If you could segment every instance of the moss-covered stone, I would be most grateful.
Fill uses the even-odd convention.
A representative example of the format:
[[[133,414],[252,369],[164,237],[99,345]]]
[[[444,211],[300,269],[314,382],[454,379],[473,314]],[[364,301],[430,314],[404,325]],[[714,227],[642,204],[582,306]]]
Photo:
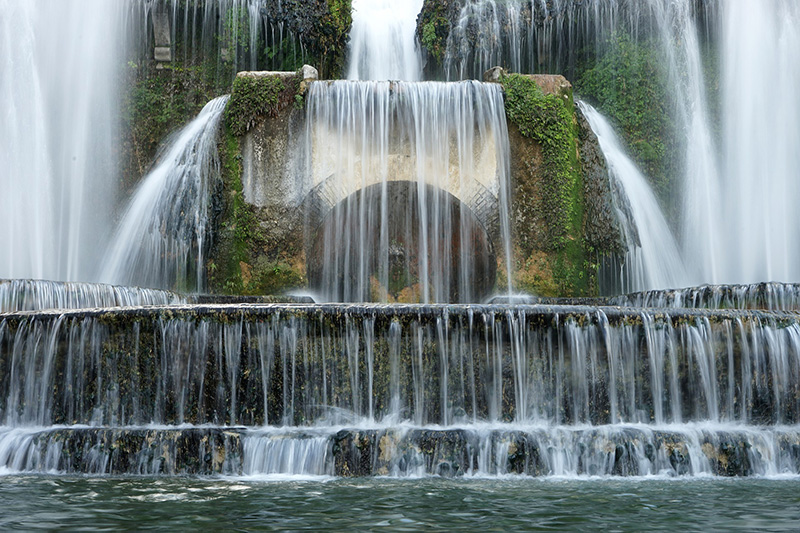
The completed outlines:
[[[305,62],[313,64],[317,67],[324,78],[339,78],[344,70],[347,43],[352,23],[352,11],[351,0],[268,0],[265,7],[268,18],[278,22],[299,38],[306,55]]]
[[[227,125],[233,135],[240,136],[245,134],[255,125],[258,120],[268,116],[275,117],[281,111],[296,101],[295,97],[299,95],[301,79],[299,75],[287,73],[257,73],[243,72],[238,75],[234,81],[230,100],[225,111],[225,117]]]
[[[214,239],[207,266],[209,289],[214,293],[250,295],[280,294],[289,289],[303,287],[307,284],[301,239],[294,233],[283,238],[275,238],[276,218],[286,215],[248,201],[243,183],[243,145],[248,141],[242,136],[250,132],[267,132],[273,135],[285,135],[289,115],[302,112],[302,82],[300,73],[241,73],[237,77],[226,113],[226,122],[220,145],[223,174],[222,186],[214,193]]]
[[[584,203],[583,179],[578,152],[579,134],[570,84],[561,76],[526,76],[515,74],[500,76],[505,92],[505,104],[512,150],[512,198],[514,253],[517,289],[547,296],[577,296],[596,293],[596,266],[590,262],[583,233]]]
[[[440,66],[444,58],[448,36],[450,32],[450,23],[451,19],[461,7],[462,2],[458,0],[426,0],[417,22],[417,33],[419,40],[425,51],[435,60],[436,64]]]
[[[130,190],[149,169],[160,145],[170,133],[183,126],[196,116],[205,104],[217,95],[213,80],[203,66],[185,67],[179,64],[169,64],[158,70],[132,61],[125,67],[126,87],[122,95],[122,116],[120,145],[121,180],[122,190]]]

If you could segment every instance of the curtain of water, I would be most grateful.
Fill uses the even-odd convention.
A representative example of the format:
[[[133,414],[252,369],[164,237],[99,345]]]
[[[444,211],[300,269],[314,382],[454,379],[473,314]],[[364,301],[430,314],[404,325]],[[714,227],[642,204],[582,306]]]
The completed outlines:
[[[797,424],[800,419],[800,327],[794,314],[758,311],[657,310],[578,307],[409,306],[327,306],[319,307],[284,307],[146,308],[90,313],[72,312],[5,316],[0,323],[0,352],[5,378],[0,385],[1,416],[9,426],[74,423],[102,425],[173,424],[255,425],[270,422],[286,425],[396,424],[404,422],[418,426],[510,423],[539,426],[630,423],[656,425],[692,422],[755,424]]]
[[[182,303],[186,300],[178,294],[166,291],[133,287],[116,286],[93,283],[40,281],[41,280],[0,280],[0,312],[34,311],[48,309],[68,309],[173,304]]]
[[[680,255],[679,249],[646,178],[626,154],[617,136],[606,119],[586,102],[579,102],[580,107],[597,137],[609,169],[610,178],[613,184],[611,188],[628,251],[622,263],[619,275],[622,292],[631,292],[649,289],[664,289],[684,286],[689,281]],[[629,205],[632,221],[624,211]]]
[[[295,70],[305,62],[308,54],[302,35],[289,22],[289,11],[280,1],[264,0],[217,0],[199,1],[167,0],[127,0],[129,22],[133,30],[133,44],[141,59],[152,59],[153,44],[152,18],[155,13],[165,14],[169,21],[172,50],[177,59],[187,64],[203,63],[229,75],[245,70]],[[221,79],[222,84],[227,84],[231,79]]]
[[[88,280],[92,278],[109,224],[115,171],[116,105],[118,98],[116,85],[122,16],[118,3],[99,0],[50,2],[27,0],[3,0],[0,4],[0,99],[3,103],[0,124],[0,277],[29,277],[68,280]]]
[[[704,276],[703,281],[749,283],[760,281],[800,281],[800,215],[796,206],[800,200],[800,80],[800,3],[790,0],[771,0],[764,2],[733,0],[722,4],[721,77],[723,137],[721,149],[723,174],[721,195],[706,207],[720,223],[719,250],[704,250],[705,255],[717,254],[721,267],[716,277]]]
[[[654,40],[660,48],[669,79],[672,118],[681,137],[675,157],[681,179],[672,185],[682,205],[677,225],[680,232],[680,247],[691,283],[749,283],[779,280],[787,282],[800,280],[800,225],[794,207],[800,196],[797,177],[800,139],[800,67],[795,57],[800,46],[800,4],[786,0],[753,1],[743,0],[657,0],[643,3],[629,0],[559,1],[519,0],[507,2],[467,0],[457,21],[452,22],[444,67],[449,78],[479,77],[484,70],[497,63],[519,72],[555,71],[572,74],[582,54],[600,56],[617,33],[625,33],[637,40]],[[718,84],[720,119],[715,116],[716,88]]]
[[[494,249],[508,257],[509,244],[507,223],[508,141],[501,90],[498,85],[473,82],[458,83],[318,82],[310,86],[307,102],[309,162],[314,189],[309,231],[311,235],[310,276],[327,301],[351,301],[403,299],[422,302],[477,301],[492,289],[496,267]]]

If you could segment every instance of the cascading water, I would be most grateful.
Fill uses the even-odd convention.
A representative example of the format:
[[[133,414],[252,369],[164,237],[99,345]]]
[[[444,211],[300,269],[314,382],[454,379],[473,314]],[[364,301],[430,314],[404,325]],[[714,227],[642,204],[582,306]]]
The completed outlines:
[[[310,212],[311,250],[309,254],[309,278],[326,301],[386,301],[395,299],[426,302],[479,301],[493,289],[496,266],[495,250],[508,260],[510,246],[507,227],[508,141],[501,90],[498,85],[467,82],[458,84],[386,82],[319,82],[311,84],[307,98],[308,154],[315,196]]]
[[[392,80],[415,81],[420,79],[422,69],[419,48],[416,41],[417,16],[422,8],[423,0],[356,0],[352,2],[353,14],[353,23],[350,36],[348,79],[355,80]]]
[[[36,311],[46,309],[70,309],[173,304],[185,303],[185,298],[175,293],[153,289],[73,282],[68,283],[30,280],[0,280],[0,313],[23,311]]]
[[[210,192],[220,175],[220,164],[216,146],[219,123],[229,97],[220,97],[208,103],[198,116],[180,132],[165,152],[156,166],[143,180],[133,197],[105,259],[101,278],[104,282],[167,288],[181,288],[196,291],[204,289],[205,253],[208,243],[208,237]]]
[[[0,457],[10,469],[24,455],[30,465],[89,472],[97,462],[69,463],[52,446],[73,447],[98,440],[108,444],[95,450],[105,465],[124,463],[143,453],[141,441],[149,431],[168,443],[209,439],[205,446],[225,440],[230,459],[199,470],[310,474],[395,472],[452,473],[604,474],[711,473],[732,475],[800,473],[797,424],[800,419],[800,329],[796,315],[761,311],[648,310],[631,308],[504,306],[273,306],[149,307],[145,308],[5,315],[0,322],[0,349],[11,356],[3,360],[2,414],[8,426],[2,430]],[[41,427],[65,422],[99,427],[66,429]],[[240,425],[272,424],[264,429],[233,429]],[[219,424],[235,427],[220,434]]]
[[[746,285],[708,285],[695,288],[663,290],[652,290],[610,298],[611,305],[628,305],[638,307],[665,308],[665,307],[678,308],[741,309],[761,309],[795,311],[800,310],[800,285],[771,282]]]
[[[0,97],[4,105],[0,122],[0,259],[0,277],[27,277],[66,280],[92,280],[109,222],[113,191],[110,186],[115,171],[114,146],[117,91],[115,70],[120,63],[116,36],[123,21],[117,3],[98,0],[50,3],[27,0],[3,0],[0,6]]]
[[[649,289],[663,289],[683,286],[688,283],[687,275],[676,243],[655,197],[646,179],[626,154],[610,124],[598,111],[584,102],[578,103],[596,136],[608,164],[615,204],[628,250],[619,267],[620,273],[613,276],[620,280],[622,292],[628,293]],[[632,218],[630,222],[626,213],[621,210],[629,205]]]
[[[491,288],[501,245],[509,272],[507,128],[499,86],[475,83],[316,82],[306,95],[306,163],[314,186],[307,205],[309,278],[332,301],[408,299],[444,305],[195,305],[31,312],[34,308],[152,303],[172,293],[80,285],[58,285],[39,299],[41,283],[10,282],[0,324],[0,471],[108,474],[355,475],[725,475],[800,475],[800,330],[797,286],[773,284],[640,293],[610,301],[624,307],[474,304]],[[108,279],[149,279],[148,284],[171,286],[190,277],[201,287],[207,191],[216,173],[215,135],[225,99],[217,99],[180,134],[136,195],[106,268]],[[564,43],[574,45],[647,13],[662,32],[664,46],[686,45],[666,55],[685,105],[678,108],[684,124],[704,123],[703,93],[682,75],[698,80],[697,27],[686,2],[654,2],[638,11],[622,0],[534,2],[489,2],[502,21],[483,37],[505,27],[523,36],[525,26],[510,22],[531,12],[529,25],[554,46],[538,47],[530,36],[520,51],[503,44],[514,64],[571,64]],[[641,175],[624,155],[606,121],[589,107],[582,106],[606,154],[619,202],[629,204],[638,228],[626,228],[629,245],[641,248],[626,259],[628,288],[677,284],[683,275],[671,238]],[[251,20],[260,20],[265,2],[204,2],[210,13],[220,6],[246,7]],[[170,0],[173,22],[199,13]],[[478,71],[497,62],[481,48],[473,61]],[[688,168],[714,169],[695,163],[707,154],[687,154]],[[778,3],[764,10],[792,13],[792,6]],[[695,148],[713,146],[700,130]],[[534,15],[547,11],[544,34]],[[209,27],[228,24],[210,15]],[[737,7],[721,11],[734,20]],[[787,166],[783,150],[772,153]],[[796,144],[791,126],[782,131]],[[653,303],[673,309],[639,308]]]
[[[481,77],[486,70],[499,65],[513,72],[527,73],[552,72],[570,73],[574,70],[578,53],[587,49],[601,51],[607,38],[620,26],[637,27],[640,3],[627,0],[596,0],[592,1],[558,0],[465,0],[459,7],[457,17],[451,21],[443,62],[444,73],[447,79],[455,80]],[[633,2],[633,10],[626,9]]]
[[[288,70],[297,68],[305,62],[309,54],[304,43],[302,29],[290,23],[288,16],[288,6],[279,1],[265,0],[212,0],[201,2],[174,0],[124,0],[128,10],[129,25],[133,28],[132,39],[140,60],[146,60],[152,56],[153,38],[152,24],[154,14],[163,15],[168,23],[171,53],[186,64],[197,64],[206,61],[213,67],[223,86],[231,75],[243,70]],[[175,46],[178,41],[184,44],[179,51]]]
[[[681,180],[673,185],[680,199],[679,245],[691,283],[754,283],[765,280],[791,282],[800,280],[800,251],[793,207],[800,193],[796,185],[800,131],[800,107],[796,104],[800,86],[799,66],[794,60],[800,39],[800,7],[794,2],[777,0],[755,5],[746,1],[692,0],[637,2],[629,0],[561,1],[547,2],[472,0],[464,2],[458,20],[452,22],[443,67],[449,79],[479,78],[485,69],[498,64],[519,72],[554,71],[572,73],[584,54],[602,57],[620,33],[637,40],[657,41],[668,77],[671,115],[681,140],[675,158]],[[716,96],[708,90],[718,84],[720,104],[714,106]],[[772,88],[769,96],[765,102],[764,83]],[[715,80],[715,63],[719,65],[719,81]]]
[[[720,47],[722,56],[722,92],[721,195],[687,215],[687,225],[694,224],[707,209],[719,222],[719,249],[698,250],[710,259],[714,253],[719,265],[718,276],[711,278],[704,272],[704,282],[750,283],[760,281],[800,282],[800,222],[796,206],[800,197],[798,182],[800,163],[800,65],[796,59],[800,46],[800,6],[797,2],[777,0],[757,5],[741,1],[722,3],[722,31]]]

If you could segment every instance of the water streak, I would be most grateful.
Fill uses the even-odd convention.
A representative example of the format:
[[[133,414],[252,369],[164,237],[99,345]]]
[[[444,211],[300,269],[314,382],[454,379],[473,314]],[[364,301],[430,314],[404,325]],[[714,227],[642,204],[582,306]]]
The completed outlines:
[[[120,63],[121,10],[116,2],[66,0],[52,5],[48,2],[25,0],[3,0],[0,4],[0,99],[4,102],[0,120],[0,228],[0,278],[27,277],[67,280],[90,280],[93,276],[109,223],[114,190],[111,185],[116,171],[115,151],[117,103],[116,70]]]
[[[208,240],[210,192],[220,176],[220,164],[217,149],[218,126],[229,97],[220,97],[207,104],[196,119],[179,132],[155,167],[143,180],[137,189],[121,222],[105,259],[101,278],[104,282],[165,288],[182,288],[199,292],[205,286],[205,254],[209,244]]]
[[[178,294],[167,291],[90,283],[41,281],[37,280],[0,280],[0,313],[23,311],[34,311],[46,309],[70,309],[175,304],[185,303],[186,299]]]
[[[310,249],[309,278],[327,301],[479,301],[492,289],[496,267],[495,251],[503,250],[508,268],[510,242],[508,224],[508,140],[501,88],[495,84],[467,82],[457,84],[388,82],[312,82],[307,98],[308,164],[312,178],[309,218]]]
[[[612,184],[611,188],[618,220],[628,249],[627,255],[622,260],[618,276],[621,292],[633,292],[648,289],[662,289],[678,287],[688,283],[687,276],[678,247],[646,178],[627,155],[609,122],[596,109],[584,102],[579,102],[579,106],[597,137],[608,166]],[[632,221],[628,216],[629,206]]]
[[[347,78],[351,80],[391,80],[418,81],[421,77],[422,72],[419,48],[416,41],[417,16],[422,8],[423,0],[354,0],[352,4],[353,20],[350,36]]]
[[[800,422],[800,325],[794,313],[755,311],[658,310],[569,306],[330,306],[272,305],[158,307],[87,311],[57,311],[3,316],[0,322],[0,353],[3,363],[0,414],[10,425],[69,423],[125,425],[151,423],[331,425],[367,420],[449,425],[471,421],[560,424],[651,423],[659,424],[698,421],[776,424]]]

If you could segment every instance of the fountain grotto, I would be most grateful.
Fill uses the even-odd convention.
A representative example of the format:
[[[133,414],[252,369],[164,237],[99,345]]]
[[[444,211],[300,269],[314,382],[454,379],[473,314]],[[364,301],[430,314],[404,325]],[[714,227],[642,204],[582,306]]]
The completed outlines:
[[[800,476],[800,292],[794,214],[800,136],[799,8],[790,1],[700,0],[484,0],[400,1],[145,0],[64,2],[52,11],[33,1],[0,0],[0,88],[4,102],[0,133],[0,400],[0,470],[4,475],[301,476],[478,476]]]

